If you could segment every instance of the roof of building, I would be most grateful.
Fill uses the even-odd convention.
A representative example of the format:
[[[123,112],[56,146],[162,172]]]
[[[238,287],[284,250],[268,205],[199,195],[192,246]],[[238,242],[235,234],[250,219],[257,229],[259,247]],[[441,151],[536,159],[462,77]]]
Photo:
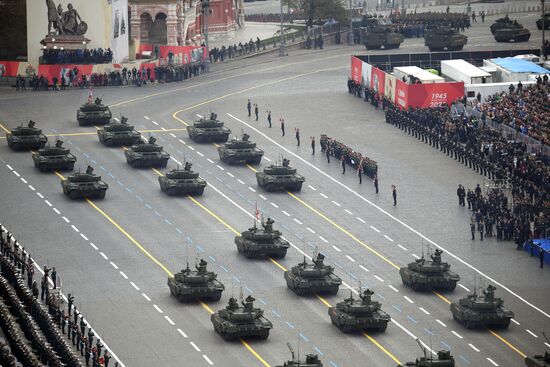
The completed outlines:
[[[515,58],[511,57],[503,58],[490,59],[495,64],[512,72],[521,73],[527,73],[546,74],[550,73],[549,71],[534,63],[530,61]]]

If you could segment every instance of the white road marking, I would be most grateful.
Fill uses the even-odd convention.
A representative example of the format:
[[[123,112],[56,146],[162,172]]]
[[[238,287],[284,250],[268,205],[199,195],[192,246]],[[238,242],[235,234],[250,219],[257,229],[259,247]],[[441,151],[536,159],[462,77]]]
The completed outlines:
[[[110,263],[117,271],[119,268],[115,263],[111,261]]]
[[[29,184],[28,183],[22,176],[21,179],[20,177],[21,181],[25,183],[25,184]]]
[[[267,157],[264,157],[265,160],[269,162],[273,161]]]
[[[90,246],[91,246],[96,250],[98,250],[98,248],[95,244],[90,242]]]
[[[531,335],[536,338],[538,338],[538,336],[534,333],[528,329],[525,330]]]
[[[393,239],[386,235],[384,235],[385,238],[392,242],[394,242],[394,240]]]
[[[387,286],[396,292],[399,292],[399,290],[392,285],[391,284]]]
[[[175,326],[175,323],[168,317],[170,316],[165,315],[164,318],[173,326]]]
[[[550,348],[550,344],[546,342],[544,344],[549,348]]]
[[[430,315],[430,312],[429,312],[422,307],[419,307],[419,309],[427,315]]]
[[[198,151],[197,150],[197,154],[201,156],[202,157],[204,157],[204,154]]]
[[[138,292],[140,289],[134,282],[130,282],[130,283]]]
[[[472,344],[470,343],[468,344],[474,351],[479,352],[480,352],[480,350]]]
[[[6,165],[9,169],[13,171],[13,168],[8,164],[6,164]]]
[[[80,235],[84,240],[88,241],[89,239],[82,233],[80,233]]]
[[[264,200],[268,200],[267,199],[264,195],[261,194],[258,196]]]
[[[189,342],[194,348],[197,352],[200,352],[201,351],[195,343],[191,341],[192,342]]]
[[[273,206],[273,207],[278,208],[278,205],[272,202],[269,203]]]
[[[166,131],[166,128],[165,127],[161,127],[161,130]]]
[[[203,117],[202,115],[198,114],[195,115],[200,119],[204,118]]]
[[[519,326],[521,324],[513,318],[510,320],[517,325]]]
[[[326,199],[328,199],[328,196],[324,195],[326,194],[320,193],[320,195]]]
[[[187,144],[181,139],[178,139],[179,142],[183,144]]]
[[[453,329],[451,332],[460,339],[463,339],[463,337],[455,331]]]
[[[194,151],[196,149],[194,147],[190,146],[188,146],[188,148]]]
[[[227,175],[233,178],[235,177],[232,173],[228,172],[226,172]]]
[[[358,217],[355,218],[364,224],[366,223],[362,218]]]
[[[224,168],[219,165],[217,165],[217,169],[218,168],[223,171],[226,170]]]
[[[447,327],[447,325],[440,320],[438,319],[436,319],[436,323],[437,322],[444,327]]]
[[[176,135],[174,133],[170,133],[170,137],[171,136],[174,138],[176,138]]]
[[[405,296],[403,296],[409,303],[414,304],[414,300],[413,302],[409,297]]]
[[[309,227],[306,227],[307,230],[312,233],[315,234],[315,231]]]
[[[33,187],[33,186],[29,184],[28,186],[30,190],[31,189],[33,191],[37,190]]]
[[[52,204],[47,200],[45,200],[45,202],[48,206],[52,207]]]
[[[356,262],[356,260],[351,257],[352,256],[346,255],[347,258],[352,262]]]
[[[44,196],[39,192],[37,192],[37,195],[42,199],[44,199]]]
[[[405,251],[408,251],[407,248],[406,248],[400,244],[398,244],[398,247]]]
[[[291,216],[289,213],[283,210],[282,213],[286,215],[287,216]]]
[[[146,300],[150,302],[152,300],[144,293],[142,293],[142,295]]]
[[[323,237],[319,235],[319,240],[320,238],[323,242],[327,243],[330,242]]]
[[[208,356],[203,354],[202,357],[203,355],[203,357],[209,365],[214,365],[214,363],[210,360]]]
[[[308,185],[309,188],[314,191],[317,191],[317,189],[310,185]]]
[[[237,180],[237,181],[242,184],[244,185],[246,183],[240,179]]]
[[[71,226],[75,232],[78,232],[76,233],[80,232],[78,228],[74,225],[71,225]]]
[[[64,216],[62,218],[66,223],[70,223],[70,220]]]
[[[118,122],[120,122],[120,120],[116,117],[114,117],[114,120]]]
[[[108,257],[102,252],[100,252],[100,255],[106,260],[108,260]]]
[[[371,224],[370,228],[379,233],[380,233],[380,230],[379,230],[373,226]]]
[[[500,366],[490,358],[488,356],[486,359],[496,367]]]
[[[189,337],[187,335],[187,334],[182,331],[182,330],[178,328],[177,331],[185,338]]]
[[[337,202],[333,200],[332,199],[332,203],[337,206],[339,207],[342,205]]]
[[[341,248],[340,250],[337,246],[333,245],[332,246],[337,252],[341,252]]]
[[[384,282],[384,280],[380,277],[378,275],[374,275],[374,277],[378,280],[382,282]]]
[[[62,213],[56,208],[54,207],[51,209],[59,215]]]
[[[349,214],[349,215],[353,215],[353,213],[347,209],[345,209],[345,212]]]
[[[163,312],[163,310],[159,308],[156,304],[153,304],[153,306],[158,312],[162,314]]]
[[[18,177],[20,177],[20,175],[17,171],[13,170],[12,172]]]
[[[255,192],[257,191],[253,188],[249,186],[248,189],[253,192]]]
[[[299,220],[296,218],[294,218],[294,221],[300,225],[304,224]]]
[[[144,116],[145,119],[149,120],[151,119],[147,116]]]
[[[212,159],[208,158],[207,157],[207,161],[213,164],[214,162]]]
[[[363,270],[367,272],[369,272],[369,270],[365,267],[363,265],[359,265],[359,267]]]
[[[128,277],[124,272],[120,271],[119,272],[121,275],[122,276],[126,279],[128,279]]]
[[[470,292],[470,289],[469,289],[463,285],[462,284],[458,284],[459,286],[468,292]]]
[[[156,121],[152,121],[152,123],[158,126],[159,125]]]
[[[416,259],[420,259],[421,258],[417,255],[413,253],[412,256],[416,258]]]

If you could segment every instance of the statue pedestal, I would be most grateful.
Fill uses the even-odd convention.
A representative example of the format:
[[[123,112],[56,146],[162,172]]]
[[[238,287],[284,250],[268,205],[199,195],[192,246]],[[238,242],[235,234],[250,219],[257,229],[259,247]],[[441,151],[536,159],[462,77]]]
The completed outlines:
[[[48,35],[40,42],[47,49],[61,49],[61,48],[70,50],[85,49],[90,40],[83,36],[77,35]]]

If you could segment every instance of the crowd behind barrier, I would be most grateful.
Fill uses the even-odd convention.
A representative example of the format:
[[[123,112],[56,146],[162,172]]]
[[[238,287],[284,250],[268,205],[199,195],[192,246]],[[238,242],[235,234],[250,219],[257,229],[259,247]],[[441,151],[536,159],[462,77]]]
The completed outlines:
[[[321,152],[326,154],[339,160],[344,160],[344,162],[352,167],[356,170],[361,170],[362,173],[373,178],[377,175],[378,169],[377,162],[365,156],[342,143],[322,133],[320,140]]]
[[[228,59],[233,59],[242,56],[252,54],[265,49],[266,45],[264,41],[263,43],[258,36],[255,41],[252,38],[247,42],[232,45],[210,48],[209,59],[211,63],[222,62]]]
[[[113,58],[113,53],[109,48],[105,50],[100,48],[90,49],[92,50],[86,49],[71,50],[65,49],[43,49],[43,54],[41,64],[47,64],[51,65],[58,64],[107,64],[112,62]]]
[[[245,21],[254,22],[280,23],[281,19],[281,13],[258,13],[256,14],[245,14]],[[305,14],[299,11],[295,11],[291,13],[283,13],[283,23],[292,23],[297,20],[301,20],[305,19]]]

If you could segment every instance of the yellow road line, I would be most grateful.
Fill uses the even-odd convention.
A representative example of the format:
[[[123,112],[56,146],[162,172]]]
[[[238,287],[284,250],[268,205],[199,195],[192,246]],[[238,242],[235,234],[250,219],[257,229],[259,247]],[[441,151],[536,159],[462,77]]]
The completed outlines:
[[[452,304],[450,303],[452,302],[445,297],[439,293],[435,291],[432,291],[432,292],[445,302],[448,304]]]
[[[269,256],[270,261],[274,264],[281,269],[281,270],[286,272],[288,270],[278,262],[272,258],[270,257]]]
[[[0,127],[3,131],[4,129],[4,132],[8,133],[10,132],[5,126],[0,123]]]
[[[230,225],[228,224],[216,214],[196,200],[196,199],[189,195],[188,194],[188,198],[192,201],[198,206],[228,228],[230,230],[235,233],[235,234],[240,236],[241,234],[234,228]]]
[[[319,295],[316,295],[319,300],[327,307],[329,308],[333,306],[326,300],[326,299]]]
[[[211,314],[215,313],[214,312],[209,306],[209,305],[202,301],[199,301],[199,303],[205,310]]]
[[[363,335],[366,337],[380,349],[386,353],[392,360],[400,365],[401,363],[397,358],[388,351],[373,338],[365,332],[363,332]]]
[[[494,336],[501,341],[518,354],[523,358],[526,358],[527,356],[526,354],[521,351],[504,338],[500,335],[492,330],[487,328],[488,331]]]
[[[247,342],[242,339],[240,339],[241,343],[248,349],[250,353],[254,355],[265,367],[271,367],[271,365],[264,360]]]
[[[154,168],[151,169],[159,176],[164,176],[163,173],[162,173],[156,169]]]

